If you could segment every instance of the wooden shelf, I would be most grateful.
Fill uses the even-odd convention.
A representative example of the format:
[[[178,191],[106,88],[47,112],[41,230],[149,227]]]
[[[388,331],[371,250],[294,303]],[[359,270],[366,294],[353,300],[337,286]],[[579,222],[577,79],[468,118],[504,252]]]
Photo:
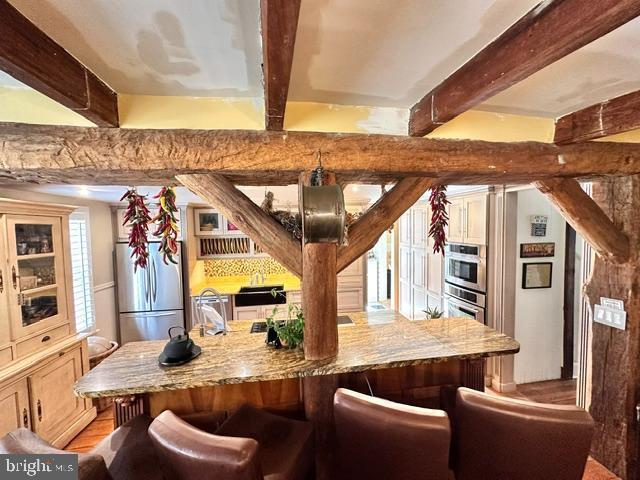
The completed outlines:
[[[23,255],[17,255],[17,257],[16,257],[18,261],[27,260],[41,259],[44,258],[55,257],[56,253],[52,252],[50,253],[31,254]]]
[[[24,290],[23,289],[20,293],[24,295],[32,295],[38,293],[44,292],[45,291],[57,289],[57,283],[47,285],[30,289]]]

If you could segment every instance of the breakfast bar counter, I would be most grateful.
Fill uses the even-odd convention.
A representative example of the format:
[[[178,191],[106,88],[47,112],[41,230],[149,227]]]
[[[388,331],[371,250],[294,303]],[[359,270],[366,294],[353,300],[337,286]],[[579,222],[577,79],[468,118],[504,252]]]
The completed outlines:
[[[517,353],[520,345],[511,338],[470,319],[460,318],[447,318],[411,321],[394,311],[379,311],[369,313],[350,313],[353,324],[339,326],[339,352],[336,358],[320,361],[305,360],[302,350],[275,349],[265,344],[265,333],[250,333],[252,321],[234,321],[230,323],[230,332],[226,335],[199,337],[192,331],[192,338],[202,349],[202,354],[188,364],[175,367],[160,367],[157,360],[165,341],[129,342],[79,380],[75,388],[77,395],[90,398],[143,394],[193,389],[226,385],[362,372],[373,370],[425,365]]]

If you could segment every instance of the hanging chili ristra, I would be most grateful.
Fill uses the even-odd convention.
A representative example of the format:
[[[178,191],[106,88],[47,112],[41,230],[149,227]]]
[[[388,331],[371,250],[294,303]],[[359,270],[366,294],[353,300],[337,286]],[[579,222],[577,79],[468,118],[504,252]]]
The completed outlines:
[[[444,255],[445,252],[446,238],[445,230],[448,223],[448,217],[446,205],[450,203],[447,198],[446,190],[446,186],[439,185],[432,188],[430,194],[429,201],[432,213],[430,226],[428,234],[434,241],[433,252],[436,253],[440,252]]]
[[[179,231],[178,221],[174,213],[178,211],[175,203],[176,197],[175,190],[171,187],[163,187],[158,194],[154,196],[158,201],[159,210],[157,215],[154,219],[157,225],[153,235],[161,238],[160,246],[158,250],[163,253],[163,260],[165,264],[171,263],[178,264],[174,257],[178,252],[177,236]]]
[[[123,220],[123,226],[131,226],[129,234],[129,245],[132,249],[131,257],[135,258],[134,265],[134,271],[139,267],[143,268],[147,268],[148,252],[148,225],[151,221],[150,213],[145,203],[146,196],[138,194],[135,188],[128,189],[120,200],[128,200],[128,205]]]

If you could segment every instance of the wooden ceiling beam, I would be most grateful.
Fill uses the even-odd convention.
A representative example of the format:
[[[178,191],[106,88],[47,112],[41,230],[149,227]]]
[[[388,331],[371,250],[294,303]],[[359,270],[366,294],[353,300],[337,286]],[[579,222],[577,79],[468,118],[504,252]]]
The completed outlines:
[[[176,177],[179,182],[214,208],[219,211],[266,252],[274,258],[288,270],[301,278],[302,274],[302,257],[301,242],[296,240],[285,230],[283,226],[258,206],[223,176],[212,174],[196,174],[194,175],[180,175]]]
[[[557,207],[567,221],[594,249],[602,259],[616,263],[624,263],[628,261],[630,254],[629,238],[609,218],[600,207],[581,187],[577,180],[557,178],[536,182],[535,186]]]
[[[399,181],[392,189],[387,192],[358,219],[348,230],[348,245],[342,246],[338,249],[337,272],[341,271],[373,247],[384,232],[406,211],[419,200],[423,194],[437,183],[436,179],[425,177],[408,177]]]
[[[572,52],[593,41],[640,15],[640,0],[547,0],[539,4],[414,105],[411,110],[408,133],[413,136],[423,136],[450,120]]]
[[[393,183],[404,177],[435,177],[442,183],[478,184],[527,183],[552,177],[591,178],[603,176],[640,174],[640,144],[624,143],[590,142],[562,146],[533,142],[508,143],[460,140],[417,138],[402,136],[358,134],[333,134],[313,132],[282,132],[227,130],[150,130],[45,126],[0,123],[0,183],[153,184],[170,181],[177,175],[196,173],[220,173],[238,185],[279,185],[296,184],[298,175],[317,166],[316,153],[321,148],[325,168],[336,173],[339,182]]]
[[[108,127],[118,127],[117,94],[58,44],[32,23],[6,0],[0,0],[0,69],[25,84],[78,113],[99,126]]]
[[[261,0],[261,18],[265,107],[265,129],[279,131],[283,129],[285,111],[288,93],[301,0]]]
[[[582,109],[565,115],[556,119],[554,140],[555,144],[565,144],[591,140],[640,128],[640,91],[635,91]]]

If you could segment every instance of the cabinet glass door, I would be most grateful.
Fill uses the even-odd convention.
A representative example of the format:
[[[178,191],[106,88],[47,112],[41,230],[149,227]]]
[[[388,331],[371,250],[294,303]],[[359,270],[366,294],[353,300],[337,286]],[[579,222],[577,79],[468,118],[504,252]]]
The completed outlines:
[[[9,276],[10,286],[15,294],[12,312],[12,322],[14,329],[14,337],[18,338],[56,323],[66,317],[65,287],[63,270],[64,262],[64,253],[62,247],[61,222],[60,218],[38,217],[8,217],[10,271]]]

